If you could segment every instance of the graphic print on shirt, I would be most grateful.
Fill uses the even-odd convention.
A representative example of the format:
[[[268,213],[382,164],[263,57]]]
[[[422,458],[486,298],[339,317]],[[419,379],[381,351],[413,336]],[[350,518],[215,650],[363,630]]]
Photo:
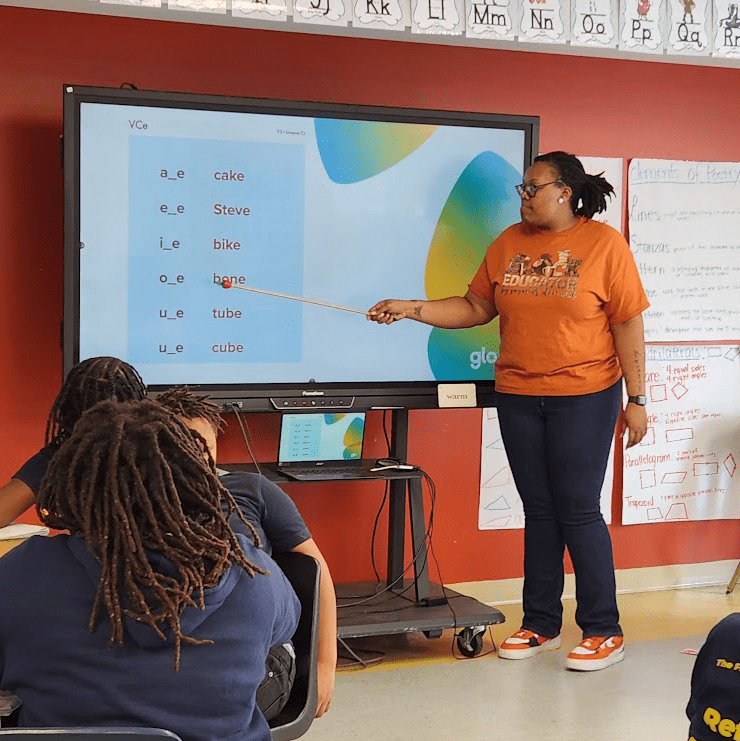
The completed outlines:
[[[512,257],[505,271],[500,293],[524,293],[536,296],[554,296],[573,299],[576,295],[579,278],[578,268],[583,260],[572,258],[570,249],[557,252],[557,260],[549,253],[544,253],[534,259],[530,256],[520,253]]]

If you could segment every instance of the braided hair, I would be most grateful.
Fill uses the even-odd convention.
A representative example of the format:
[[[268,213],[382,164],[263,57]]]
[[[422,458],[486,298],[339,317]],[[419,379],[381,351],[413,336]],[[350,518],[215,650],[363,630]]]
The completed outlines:
[[[223,428],[223,420],[218,406],[209,400],[208,395],[197,394],[187,387],[172,387],[157,396],[157,401],[178,416],[185,419],[203,419],[210,423],[216,432]]]
[[[204,609],[204,590],[217,585],[232,563],[244,569],[250,576],[267,573],[248,561],[227,521],[234,512],[244,520],[231,494],[222,486],[203,455],[202,447],[181,420],[153,400],[122,402],[103,401],[86,411],[52,458],[37,499],[38,516],[47,525],[83,539],[88,551],[102,566],[89,622],[89,630],[94,631],[101,607],[110,619],[109,646],[124,644],[123,616],[149,626],[165,641],[168,628],[175,637],[175,670],[179,669],[181,643],[208,644],[213,641],[183,635],[179,616],[187,606]],[[152,566],[148,553],[160,553],[169,563],[168,573],[162,573]]]
[[[136,370],[126,362],[114,357],[93,357],[79,363],[70,369],[52,407],[47,421],[46,434],[46,444],[55,449],[70,435],[75,424],[86,410],[103,400],[123,401],[144,399],[146,395],[146,386]]]
[[[597,213],[603,212],[607,207],[607,196],[612,197],[614,193],[614,188],[603,176],[603,172],[598,175],[589,175],[585,173],[583,166],[579,159],[575,156],[562,151],[555,151],[535,157],[534,162],[542,162],[548,164],[556,174],[558,180],[572,189],[570,204],[575,216],[583,216],[590,219]]]

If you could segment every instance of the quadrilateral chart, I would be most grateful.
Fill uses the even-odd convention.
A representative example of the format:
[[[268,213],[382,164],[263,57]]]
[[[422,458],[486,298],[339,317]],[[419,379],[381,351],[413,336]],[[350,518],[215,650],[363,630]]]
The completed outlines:
[[[726,346],[647,346],[646,369],[648,404],[648,431],[642,443],[624,452],[623,503],[622,523],[627,524],[688,520],[740,518],[740,347]]]

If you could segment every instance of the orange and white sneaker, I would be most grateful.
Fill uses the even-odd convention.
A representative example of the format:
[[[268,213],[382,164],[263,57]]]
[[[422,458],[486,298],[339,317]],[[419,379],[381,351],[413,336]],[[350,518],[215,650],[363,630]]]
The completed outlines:
[[[529,658],[541,652],[560,649],[561,643],[561,639],[559,635],[551,638],[545,637],[526,629],[521,628],[501,644],[498,653],[500,658],[509,659],[524,659]]]
[[[625,652],[622,636],[596,636],[583,639],[580,644],[571,651],[566,660],[566,667],[573,670],[582,671],[593,671],[602,669],[624,660]]]

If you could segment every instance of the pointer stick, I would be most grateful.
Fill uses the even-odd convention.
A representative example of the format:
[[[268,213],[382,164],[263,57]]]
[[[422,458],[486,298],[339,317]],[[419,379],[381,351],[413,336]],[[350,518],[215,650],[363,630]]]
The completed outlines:
[[[224,279],[221,284],[223,288],[236,288],[242,290],[303,302],[340,310],[366,315],[368,312],[318,301],[283,294],[249,287],[234,285],[228,279]]]

